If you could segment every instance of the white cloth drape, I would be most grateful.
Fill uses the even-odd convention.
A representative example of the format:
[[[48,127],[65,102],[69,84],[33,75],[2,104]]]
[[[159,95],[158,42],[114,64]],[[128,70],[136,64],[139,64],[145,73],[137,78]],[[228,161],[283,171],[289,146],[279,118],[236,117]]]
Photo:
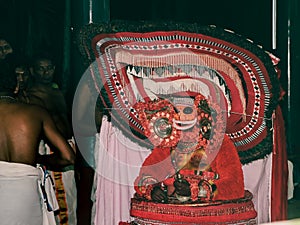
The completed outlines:
[[[253,202],[256,210],[258,214],[257,219],[259,224],[264,223],[271,221],[271,190],[272,168],[272,154],[270,154],[263,159],[256,160],[250,163],[243,166],[245,189],[249,190],[253,195]]]
[[[1,225],[55,225],[54,211],[58,209],[58,206],[52,184],[41,168],[36,168],[32,166],[23,164],[0,161],[0,221]],[[49,211],[47,208],[47,204],[49,209],[50,207],[53,211]],[[42,191],[41,186],[42,185],[45,191],[45,192]],[[47,202],[44,199],[47,198]]]
[[[139,170],[144,160],[150,152],[150,150],[141,147],[124,136],[118,129],[114,127],[104,117],[101,127],[100,133],[97,137],[96,146],[96,160],[97,164],[95,180],[95,194],[92,198],[94,201],[94,218],[92,223],[95,225],[116,225],[121,221],[129,221],[130,219],[129,213],[130,209],[130,200],[133,196],[134,192],[134,188],[133,186],[135,178],[138,176]]]

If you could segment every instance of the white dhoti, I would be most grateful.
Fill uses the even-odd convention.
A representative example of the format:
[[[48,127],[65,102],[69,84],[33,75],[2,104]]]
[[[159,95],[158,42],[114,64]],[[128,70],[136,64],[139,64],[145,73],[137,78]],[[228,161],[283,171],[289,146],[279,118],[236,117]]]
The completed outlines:
[[[75,172],[73,164],[72,166],[64,167],[64,171],[59,172],[49,171],[53,180],[54,180],[56,193],[56,198],[58,199],[60,212],[55,217],[57,225],[76,225],[77,223],[76,208],[77,210],[77,191],[75,177]],[[43,155],[52,153],[50,147],[42,140],[39,147],[39,153]],[[70,142],[74,142],[74,138],[67,141]]]
[[[58,209],[58,207],[51,181],[49,179],[41,168],[36,168],[30,165],[0,161],[0,221],[1,225],[55,225],[54,213],[52,212]]]

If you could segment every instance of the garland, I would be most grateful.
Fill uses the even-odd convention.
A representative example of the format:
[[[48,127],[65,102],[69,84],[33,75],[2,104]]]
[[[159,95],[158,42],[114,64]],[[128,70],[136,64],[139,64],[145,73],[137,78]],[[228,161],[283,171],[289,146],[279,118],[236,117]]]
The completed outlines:
[[[196,116],[197,122],[191,132],[185,132],[185,133],[174,125],[174,120],[180,120],[180,116],[178,112],[176,112],[175,108],[169,100],[165,99],[156,99],[152,101],[144,102],[139,102],[134,105],[134,107],[138,114],[140,122],[144,129],[144,134],[156,148],[165,147],[174,147],[178,145],[180,140],[180,144],[187,143],[187,146],[181,145],[181,151],[185,151],[190,152],[196,149],[205,148],[207,146],[209,153],[216,150],[219,140],[221,140],[224,134],[225,126],[223,121],[225,121],[220,106],[205,99],[205,97],[199,94],[195,97],[194,106],[198,112]],[[191,143],[195,143],[196,139],[196,145],[188,146]]]

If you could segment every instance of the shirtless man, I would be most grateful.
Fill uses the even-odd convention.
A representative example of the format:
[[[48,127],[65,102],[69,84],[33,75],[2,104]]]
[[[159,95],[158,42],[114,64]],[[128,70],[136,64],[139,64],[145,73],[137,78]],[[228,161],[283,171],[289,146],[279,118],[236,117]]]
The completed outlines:
[[[51,188],[49,181],[40,167],[36,167],[37,163],[56,169],[65,166],[74,164],[75,158],[75,153],[69,144],[57,129],[51,117],[46,110],[36,106],[20,103],[12,97],[15,86],[15,80],[13,76],[1,75],[0,92],[0,181],[1,185],[0,190],[0,220],[2,225],[21,224],[41,225],[44,221],[48,220],[49,224],[55,224],[54,213],[49,211],[56,209],[54,208],[55,196],[51,196],[51,191],[47,193]],[[38,149],[41,137],[53,146],[53,154],[40,156],[38,153]],[[52,199],[54,201],[47,201],[45,197],[46,192],[48,200]]]
[[[74,153],[71,149],[70,146],[58,131],[50,116],[47,111],[37,106],[26,105],[18,102],[9,96],[3,95],[0,98],[0,160],[10,162],[22,163],[34,166],[39,163],[53,167],[54,166],[66,166],[74,163]],[[38,156],[37,151],[41,134],[44,134],[45,137],[55,148],[60,150],[51,155]]]
[[[67,117],[67,107],[64,96],[57,84],[53,82],[55,67],[51,59],[42,56],[35,59],[33,64],[30,68],[30,70],[34,80],[32,85],[27,88],[27,92],[29,99],[29,103],[39,105],[47,109],[53,118],[56,125],[65,138],[70,139],[72,136],[72,132],[71,128],[70,123]]]
[[[51,59],[47,56],[40,56],[36,58],[30,68],[31,75],[33,80],[31,85],[27,87],[26,91],[27,97],[27,103],[41,106],[45,108],[50,114],[54,121],[56,126],[66,140],[67,139],[74,144],[75,144],[72,138],[72,131],[69,119],[68,118],[67,105],[63,94],[56,83],[53,82],[54,75],[56,67]],[[57,216],[57,220],[59,225],[76,225],[77,221],[76,215],[77,199],[77,192],[75,180],[75,171],[73,166],[63,168],[62,171],[51,171],[51,174],[55,182],[56,194],[59,201],[60,210]],[[41,141],[40,150],[40,154],[50,154],[52,151],[52,145],[46,145]]]

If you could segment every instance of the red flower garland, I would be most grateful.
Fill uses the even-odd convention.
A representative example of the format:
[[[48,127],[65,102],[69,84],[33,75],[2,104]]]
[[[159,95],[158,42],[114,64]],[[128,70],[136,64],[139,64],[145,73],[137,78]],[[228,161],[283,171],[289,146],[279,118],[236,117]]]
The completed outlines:
[[[182,135],[183,131],[176,129],[173,125],[173,120],[181,120],[179,115],[170,101],[166,99],[157,99],[147,102],[137,102],[134,106],[139,116],[139,119],[144,130],[144,134],[151,142],[156,147],[173,147],[177,145],[180,140],[186,143],[190,142],[194,142],[195,138],[197,138],[197,145],[192,148],[194,149],[198,149],[208,145],[212,145],[218,141],[222,140],[225,126],[222,110],[218,104],[210,102],[203,96],[200,94],[195,97],[194,105],[197,109],[198,114],[197,119],[198,123],[195,127],[192,133],[191,132],[187,135]],[[213,116],[213,112],[216,112]]]
[[[181,136],[181,132],[173,127],[173,119],[178,119],[179,115],[175,111],[174,106],[167,100],[157,99],[147,103],[143,102],[139,102],[135,104],[134,108],[135,108],[139,115],[140,122],[144,129],[144,135],[149,138],[153,145],[157,147],[169,147],[176,146]],[[169,128],[170,130],[160,134],[156,129],[164,130]],[[168,126],[167,128],[163,126]]]

